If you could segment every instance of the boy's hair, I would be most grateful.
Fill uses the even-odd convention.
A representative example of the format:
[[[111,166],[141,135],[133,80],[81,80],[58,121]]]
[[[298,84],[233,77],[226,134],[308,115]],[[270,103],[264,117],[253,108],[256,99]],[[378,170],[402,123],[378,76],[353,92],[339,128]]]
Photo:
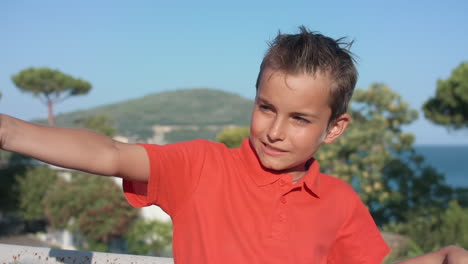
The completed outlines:
[[[301,25],[299,34],[281,34],[280,32],[273,42],[269,43],[269,48],[261,64],[256,84],[256,89],[258,90],[262,76],[263,71],[267,68],[277,71],[282,71],[289,74],[300,74],[302,73],[314,75],[318,73],[325,74],[331,78],[333,85],[331,89],[328,103],[332,111],[329,123],[330,124],[341,115],[347,112],[348,104],[352,96],[353,91],[357,81],[358,74],[354,64],[353,54],[349,50],[353,42],[346,42],[344,38],[335,40],[315,32],[311,32]]]

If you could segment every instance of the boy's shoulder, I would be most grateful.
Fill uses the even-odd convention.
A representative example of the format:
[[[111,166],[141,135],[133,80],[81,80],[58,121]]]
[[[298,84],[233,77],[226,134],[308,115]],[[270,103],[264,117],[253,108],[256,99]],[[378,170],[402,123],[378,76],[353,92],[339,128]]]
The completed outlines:
[[[209,140],[200,138],[201,139],[195,139],[190,141],[182,142],[180,143],[184,144],[188,144],[192,147],[198,147],[206,151],[211,151],[215,152],[224,151],[228,151],[230,150],[226,145],[222,143]]]
[[[218,142],[214,142],[206,139],[193,139],[195,140],[181,141],[172,143],[164,144],[142,143],[137,143],[145,148],[150,158],[155,160],[159,160],[163,157],[174,160],[178,159],[196,161],[211,160],[219,158],[226,156],[230,149],[229,149],[223,144]]]
[[[321,193],[327,196],[340,199],[346,199],[349,203],[356,200],[360,200],[359,196],[350,184],[338,177],[329,175],[324,173],[320,173],[320,183]]]

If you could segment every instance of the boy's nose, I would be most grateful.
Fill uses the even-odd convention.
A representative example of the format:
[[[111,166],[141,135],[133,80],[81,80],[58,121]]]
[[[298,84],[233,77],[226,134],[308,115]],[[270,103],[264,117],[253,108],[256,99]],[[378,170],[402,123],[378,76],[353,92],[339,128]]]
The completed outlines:
[[[285,125],[282,123],[284,123],[280,118],[276,118],[272,124],[271,125],[267,135],[269,140],[273,142],[277,141],[281,141],[285,139]]]

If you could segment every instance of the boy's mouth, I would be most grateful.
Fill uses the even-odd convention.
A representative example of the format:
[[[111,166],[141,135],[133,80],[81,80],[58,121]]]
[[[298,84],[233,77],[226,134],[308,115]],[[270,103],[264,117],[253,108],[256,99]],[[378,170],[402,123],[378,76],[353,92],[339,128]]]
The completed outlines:
[[[279,148],[274,147],[269,144],[262,142],[261,141],[262,145],[263,152],[271,156],[276,156],[283,155],[288,152],[284,150]]]

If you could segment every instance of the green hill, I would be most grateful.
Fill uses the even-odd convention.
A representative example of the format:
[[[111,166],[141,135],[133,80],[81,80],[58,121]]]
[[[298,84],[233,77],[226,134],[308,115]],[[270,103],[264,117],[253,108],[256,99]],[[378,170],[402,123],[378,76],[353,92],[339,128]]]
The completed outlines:
[[[253,101],[232,93],[211,89],[198,88],[157,93],[138,98],[85,110],[61,114],[56,116],[56,122],[58,126],[67,127],[74,127],[74,121],[96,115],[107,115],[112,119],[119,134],[137,140],[148,140],[154,136],[153,126],[169,126],[173,127],[184,126],[189,128],[180,127],[166,134],[165,141],[172,142],[200,138],[213,139],[219,131],[216,127],[231,125],[244,126],[248,125]]]

